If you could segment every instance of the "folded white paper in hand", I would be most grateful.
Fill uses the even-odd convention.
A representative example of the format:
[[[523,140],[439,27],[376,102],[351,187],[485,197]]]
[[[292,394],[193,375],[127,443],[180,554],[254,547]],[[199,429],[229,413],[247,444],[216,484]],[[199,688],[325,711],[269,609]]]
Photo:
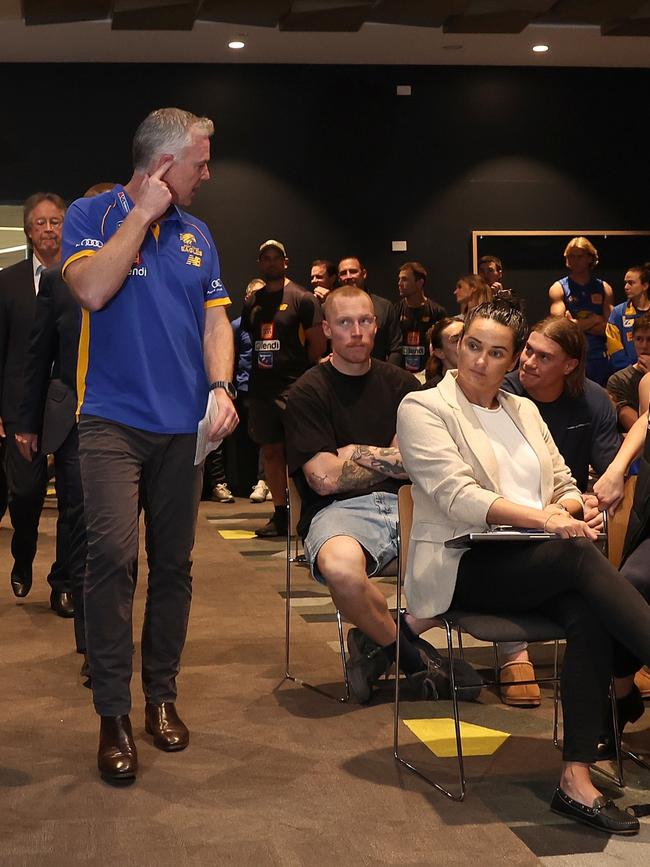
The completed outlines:
[[[205,415],[199,422],[197,430],[197,438],[194,465],[198,465],[202,463],[210,452],[218,448],[223,440],[211,441],[208,438],[209,431],[214,424],[218,413],[218,406],[213,391],[210,391],[208,398]]]

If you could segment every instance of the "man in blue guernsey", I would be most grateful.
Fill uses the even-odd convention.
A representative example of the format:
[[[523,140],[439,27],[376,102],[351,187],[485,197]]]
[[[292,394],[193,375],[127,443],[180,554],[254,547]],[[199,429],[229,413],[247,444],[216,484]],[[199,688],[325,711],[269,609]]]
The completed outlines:
[[[87,526],[88,552],[84,589],[88,657],[95,708],[101,719],[98,758],[99,773],[109,782],[133,781],[137,770],[137,754],[129,717],[131,707],[133,566],[138,554],[138,505],[140,482],[147,529],[148,587],[142,638],[142,683],[145,696],[145,727],[156,747],[168,752],[185,749],[190,733],[176,712],[176,678],[186,634],[191,598],[191,557],[203,467],[194,465],[197,426],[212,390],[217,412],[208,437],[215,441],[231,433],[238,423],[233,403],[233,337],[225,309],[230,301],[221,281],[218,254],[207,226],[184,211],[200,185],[209,178],[211,121],[173,107],[152,112],[139,126],[133,141],[134,174],[126,185],[91,199],[79,199],[70,206],[63,230],[63,276],[83,309],[77,374],[80,456]]]

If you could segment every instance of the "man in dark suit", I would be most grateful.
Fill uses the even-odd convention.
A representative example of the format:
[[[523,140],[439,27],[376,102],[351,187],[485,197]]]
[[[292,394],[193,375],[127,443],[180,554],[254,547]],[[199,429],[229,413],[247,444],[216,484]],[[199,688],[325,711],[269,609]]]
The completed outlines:
[[[85,625],[82,593],[86,556],[86,539],[81,478],[79,465],[76,417],[77,396],[76,379],[81,316],[80,308],[61,275],[59,267],[45,270],[42,276],[25,362],[23,398],[19,421],[18,446],[25,459],[32,460],[38,453],[54,455],[56,484],[59,512],[57,528],[57,562],[62,564],[69,577],[74,617],[76,651],[85,654]],[[84,194],[88,197],[112,189],[115,184],[101,183],[92,187]]]
[[[15,596],[24,597],[29,593],[32,583],[32,565],[36,550],[39,521],[47,484],[46,453],[41,454],[28,461],[18,448],[23,444],[17,438],[22,402],[25,357],[42,271],[59,263],[61,251],[61,238],[65,204],[58,195],[51,193],[36,193],[26,200],[24,208],[24,227],[30,253],[27,259],[0,272],[0,434],[6,438],[5,459],[10,515],[14,531],[11,546],[14,563],[11,573],[11,585]],[[48,579],[52,588],[50,600],[53,610],[63,616],[72,616],[73,612],[67,579],[59,568],[53,568]]]

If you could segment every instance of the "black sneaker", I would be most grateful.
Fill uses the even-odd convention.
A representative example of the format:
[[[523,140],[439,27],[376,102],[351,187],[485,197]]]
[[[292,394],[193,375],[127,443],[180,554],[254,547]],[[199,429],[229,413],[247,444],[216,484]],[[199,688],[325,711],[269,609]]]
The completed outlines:
[[[353,627],[348,631],[347,642],[350,659],[348,670],[351,692],[358,703],[367,703],[372,696],[373,686],[379,679],[390,668],[391,662],[384,650],[361,631]]]
[[[429,642],[418,636],[410,640],[419,651],[425,664],[429,677],[435,687],[438,698],[445,699],[451,698],[450,667],[448,658],[439,653]],[[461,658],[453,658],[453,665],[454,676],[457,687],[463,687],[458,693],[458,700],[471,701],[477,699],[483,686],[482,678],[471,665]],[[426,687],[430,687],[425,677],[424,683]]]
[[[262,527],[255,530],[255,535],[262,538],[285,537],[287,533],[287,521],[286,517],[280,519],[277,514],[274,514],[267,524]]]

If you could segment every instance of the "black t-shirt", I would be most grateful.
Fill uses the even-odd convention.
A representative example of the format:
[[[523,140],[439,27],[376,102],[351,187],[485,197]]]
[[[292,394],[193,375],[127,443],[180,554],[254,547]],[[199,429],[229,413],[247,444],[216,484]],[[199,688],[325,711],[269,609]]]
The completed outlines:
[[[577,487],[583,492],[587,490],[589,465],[600,475],[605,471],[617,453],[620,443],[617,428],[616,414],[606,391],[600,386],[586,378],[583,394],[578,397],[571,397],[566,391],[555,401],[545,403],[534,400],[521,385],[518,370],[506,375],[502,387],[505,391],[526,397],[534,402],[548,428],[559,451],[574,477]]]
[[[394,305],[386,299],[373,293],[369,293],[373,303],[376,317],[377,331],[371,357],[400,366],[401,362],[401,333]]]
[[[310,365],[305,344],[305,331],[322,321],[322,314],[319,302],[312,294],[289,280],[281,291],[270,291],[263,287],[244,302],[240,328],[250,333],[253,346],[249,393],[251,397],[271,398],[283,393]]]
[[[416,373],[424,370],[429,354],[428,342],[426,336],[429,329],[438,321],[446,316],[446,310],[436,302],[427,298],[421,306],[414,308],[409,306],[406,299],[402,298],[395,306],[399,320],[402,338],[402,367],[411,372]]]
[[[314,515],[335,500],[341,500],[364,495],[376,491],[396,492],[404,481],[386,478],[365,490],[357,490],[326,496],[317,495],[306,482],[301,467],[320,452],[337,453],[338,448],[352,444],[373,445],[387,448],[395,436],[397,411],[401,401],[408,393],[417,389],[420,384],[412,375],[391,364],[373,359],[368,373],[360,376],[351,376],[338,372],[329,361],[319,365],[308,371],[292,387],[288,397],[285,419],[286,444],[288,471],[295,480],[302,499],[302,510],[298,530],[303,539]]]

